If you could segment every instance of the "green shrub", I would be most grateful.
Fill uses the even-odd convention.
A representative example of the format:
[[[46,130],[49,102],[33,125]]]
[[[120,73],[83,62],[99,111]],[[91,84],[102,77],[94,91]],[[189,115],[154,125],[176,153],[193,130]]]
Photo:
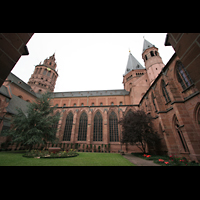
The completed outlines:
[[[168,156],[152,155],[149,156],[151,157],[147,157],[147,154],[139,153],[132,153],[132,155],[139,157],[143,159],[149,160],[153,160],[154,162],[154,163],[164,166],[200,166],[200,164],[199,164],[194,161],[190,162],[184,157],[179,157],[174,154],[175,155]]]
[[[50,155],[48,151],[41,150],[43,151],[37,150],[32,150],[29,152],[28,150],[23,156],[23,157],[36,158],[34,157],[47,158],[65,158],[77,156],[80,155],[75,151],[77,150],[72,150],[72,148],[69,152],[65,151],[60,152],[56,153],[57,152],[51,152]]]

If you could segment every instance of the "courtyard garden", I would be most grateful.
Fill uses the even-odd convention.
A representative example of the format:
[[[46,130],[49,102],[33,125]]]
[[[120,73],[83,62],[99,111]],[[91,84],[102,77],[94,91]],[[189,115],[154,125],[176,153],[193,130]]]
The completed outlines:
[[[24,157],[25,153],[26,152],[14,151],[1,151],[0,154],[0,166],[134,166],[134,164],[129,161],[121,155],[116,153],[98,153],[82,152],[78,152],[78,155],[74,157],[70,157],[52,159],[38,158],[42,155],[46,155],[41,152],[36,152],[39,154],[37,155],[33,155],[36,157]],[[55,156],[54,152],[51,157]],[[67,155],[66,151],[65,154]]]
[[[190,162],[184,157],[180,157],[174,154],[169,156],[161,155],[163,156],[159,155],[154,155],[139,153],[132,153],[132,155],[133,155],[146,160],[153,160],[153,162],[162,166],[200,166],[200,164],[195,162],[194,161]]]

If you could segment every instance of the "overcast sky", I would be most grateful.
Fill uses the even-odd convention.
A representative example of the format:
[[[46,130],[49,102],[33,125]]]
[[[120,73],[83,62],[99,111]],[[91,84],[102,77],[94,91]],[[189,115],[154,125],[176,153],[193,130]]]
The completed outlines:
[[[166,64],[174,53],[172,46],[164,46],[166,35],[166,33],[35,33],[27,44],[29,55],[27,56],[22,56],[17,63],[12,71],[14,74],[27,83],[36,66],[37,65],[55,52],[55,56],[57,64],[58,73],[59,75],[56,84],[54,92],[75,91],[101,90],[124,89],[122,83],[128,59],[130,49],[133,56],[144,66],[144,63],[142,57],[143,41],[144,41],[143,37],[157,47],[164,64]]]

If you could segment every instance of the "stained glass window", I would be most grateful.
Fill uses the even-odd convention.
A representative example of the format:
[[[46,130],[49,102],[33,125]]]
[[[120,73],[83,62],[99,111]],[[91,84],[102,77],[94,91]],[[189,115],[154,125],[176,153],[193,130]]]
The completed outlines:
[[[86,141],[87,133],[87,123],[88,119],[87,118],[87,114],[84,112],[83,112],[80,117],[79,124],[78,139],[78,141]]]
[[[110,142],[115,142],[119,141],[118,130],[118,121],[116,113],[113,111],[112,111],[109,117],[109,130],[110,138]]]
[[[153,92],[152,93],[152,100],[155,110],[155,112],[157,112],[157,108],[154,100],[155,98]]]
[[[166,85],[163,79],[162,78],[162,83],[161,83],[162,85],[162,89],[163,95],[167,103],[171,101],[166,88]]]
[[[188,87],[193,83],[189,75],[185,69],[183,65],[180,61],[177,61],[176,71],[177,73],[177,78],[183,89],[184,90]]]
[[[93,141],[102,141],[102,123],[103,121],[102,116],[100,112],[98,112],[95,114],[94,121],[94,126],[93,137]]]
[[[73,115],[71,112],[67,115],[66,122],[64,131],[63,140],[64,141],[70,141],[71,139],[71,135],[73,120]]]

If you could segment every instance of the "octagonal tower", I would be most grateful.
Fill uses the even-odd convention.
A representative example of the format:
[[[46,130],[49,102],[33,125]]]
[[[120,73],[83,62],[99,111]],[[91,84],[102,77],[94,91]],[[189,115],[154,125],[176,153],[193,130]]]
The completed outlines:
[[[53,55],[48,58],[47,57],[44,61],[42,65],[40,61],[40,64],[35,66],[35,69],[28,82],[28,83],[31,87],[35,93],[43,93],[47,91],[53,92],[55,87],[56,82],[58,75],[57,71],[55,70],[57,66],[56,62],[55,61],[55,52]]]
[[[150,85],[152,84],[165,65],[163,63],[162,59],[159,54],[158,49],[153,45],[151,43],[144,39],[143,50],[142,57],[144,61],[148,76],[149,77]]]

